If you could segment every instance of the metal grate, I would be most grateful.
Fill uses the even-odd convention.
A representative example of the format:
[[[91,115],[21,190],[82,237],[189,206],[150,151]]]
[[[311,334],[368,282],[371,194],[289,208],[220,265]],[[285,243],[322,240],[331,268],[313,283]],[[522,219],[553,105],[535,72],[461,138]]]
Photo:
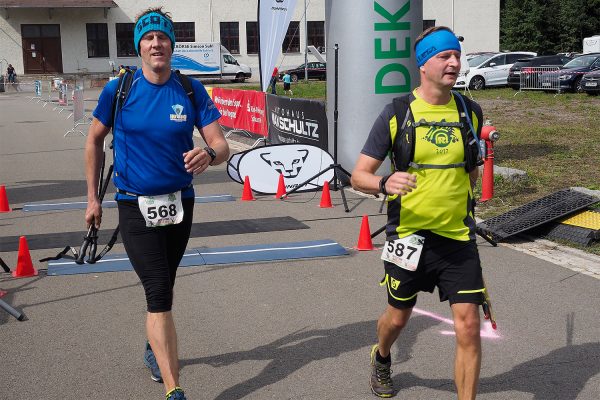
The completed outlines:
[[[587,194],[569,189],[565,189],[526,204],[508,212],[484,221],[478,225],[478,229],[498,241],[539,226],[584,208],[600,201],[598,198]]]

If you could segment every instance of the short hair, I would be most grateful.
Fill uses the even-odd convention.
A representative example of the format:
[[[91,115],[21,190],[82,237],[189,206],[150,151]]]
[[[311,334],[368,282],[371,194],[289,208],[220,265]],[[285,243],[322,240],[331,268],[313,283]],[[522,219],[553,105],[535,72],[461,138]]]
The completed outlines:
[[[172,21],[172,18],[169,12],[167,12],[163,11],[163,7],[159,7],[151,7],[143,11],[137,15],[134,22],[134,27],[140,19],[144,16],[150,13],[154,12],[159,14]]]
[[[434,26],[429,28],[428,28],[421,33],[416,39],[413,48],[415,50],[418,43],[431,33],[442,30],[445,30],[453,34],[455,33],[448,27],[444,26]]]

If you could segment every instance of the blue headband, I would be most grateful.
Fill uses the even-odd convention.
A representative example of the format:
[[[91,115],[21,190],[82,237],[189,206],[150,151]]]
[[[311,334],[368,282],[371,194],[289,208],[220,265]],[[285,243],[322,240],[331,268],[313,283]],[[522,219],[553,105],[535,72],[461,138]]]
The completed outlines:
[[[432,57],[441,52],[449,50],[454,50],[461,51],[460,43],[454,34],[447,30],[443,29],[434,32],[426,36],[417,44],[415,49],[417,64],[418,68],[422,66]]]
[[[147,32],[154,31],[160,31],[166,34],[169,38],[171,42],[171,49],[174,50],[175,40],[173,24],[170,19],[156,12],[151,12],[141,17],[134,27],[134,43],[137,54],[139,55],[139,44],[141,39]]]

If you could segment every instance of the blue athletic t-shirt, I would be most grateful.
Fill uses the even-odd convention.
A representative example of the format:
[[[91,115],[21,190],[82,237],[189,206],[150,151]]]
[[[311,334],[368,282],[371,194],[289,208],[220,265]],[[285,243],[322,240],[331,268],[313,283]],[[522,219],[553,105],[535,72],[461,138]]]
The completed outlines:
[[[144,77],[140,68],[134,74],[132,86],[120,111],[116,113],[114,132],[114,183],[117,188],[127,192],[142,195],[160,195],[174,192],[183,189],[182,198],[195,197],[192,185],[193,174],[186,172],[182,154],[194,148],[193,139],[194,125],[201,128],[219,119],[221,115],[208,95],[204,87],[199,81],[191,79],[196,105],[196,111],[176,75],[173,71],[168,81],[161,85],[150,83]],[[109,82],[102,91],[93,116],[107,127],[112,127],[112,105],[118,84],[118,78]],[[117,193],[116,200],[134,198]]]

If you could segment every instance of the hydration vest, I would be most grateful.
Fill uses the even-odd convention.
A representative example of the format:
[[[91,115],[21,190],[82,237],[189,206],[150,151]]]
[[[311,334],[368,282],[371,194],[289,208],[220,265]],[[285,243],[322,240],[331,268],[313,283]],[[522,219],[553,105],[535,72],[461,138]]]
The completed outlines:
[[[464,168],[468,173],[484,163],[481,156],[479,140],[473,127],[471,120],[472,105],[471,100],[452,90],[459,115],[460,122],[441,122],[420,120],[415,123],[410,105],[415,99],[414,93],[410,93],[393,99],[393,106],[396,119],[396,123],[403,121],[395,135],[392,131],[392,148],[389,155],[395,171],[406,171],[411,167],[415,169],[435,169]],[[452,164],[418,164],[414,162],[414,158],[416,139],[416,130],[418,126],[459,128],[464,146],[464,162]]]

